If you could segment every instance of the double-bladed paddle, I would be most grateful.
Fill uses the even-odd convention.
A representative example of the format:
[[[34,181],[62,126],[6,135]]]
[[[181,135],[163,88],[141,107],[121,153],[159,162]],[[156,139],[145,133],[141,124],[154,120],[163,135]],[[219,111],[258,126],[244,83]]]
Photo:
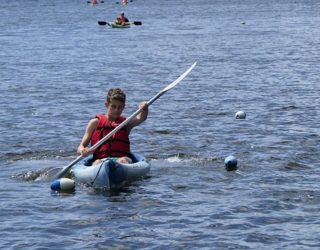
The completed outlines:
[[[98,24],[104,26],[106,25],[111,26],[111,23],[106,21],[98,21]],[[142,22],[140,21],[135,21],[131,22],[129,22],[125,25],[129,24],[140,25],[142,25]]]
[[[135,117],[141,112],[142,112],[142,109],[138,109],[138,110],[133,113],[133,114],[120,124],[117,127],[104,137],[98,142],[96,144],[89,148],[89,151],[92,152],[95,150],[104,143],[123,127],[125,126]],[[193,69],[196,66],[197,62],[196,62],[188,69],[178,78],[173,82],[171,83],[148,101],[147,104],[149,106],[160,97],[165,93],[171,89],[184,79]],[[63,177],[71,168],[73,166],[81,160],[84,156],[80,155],[73,161],[68,165],[65,167],[55,175],[55,179],[58,179]]]

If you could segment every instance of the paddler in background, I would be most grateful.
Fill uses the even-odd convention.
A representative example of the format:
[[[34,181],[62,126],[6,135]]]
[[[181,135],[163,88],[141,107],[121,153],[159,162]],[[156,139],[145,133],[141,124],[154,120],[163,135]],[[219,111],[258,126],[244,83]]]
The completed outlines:
[[[129,23],[129,19],[126,17],[124,12],[123,12],[116,18],[116,22],[115,23],[119,25],[123,25],[123,26],[128,24]]]

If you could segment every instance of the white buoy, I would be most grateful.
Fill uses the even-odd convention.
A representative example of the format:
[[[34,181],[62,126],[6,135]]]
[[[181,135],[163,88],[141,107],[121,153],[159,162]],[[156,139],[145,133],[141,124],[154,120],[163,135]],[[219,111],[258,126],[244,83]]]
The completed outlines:
[[[228,171],[236,170],[237,169],[237,165],[238,161],[237,161],[236,157],[232,156],[234,155],[229,155],[231,156],[226,157],[224,161],[225,166]]]
[[[52,190],[57,191],[71,191],[75,189],[75,181],[71,179],[67,178],[61,178],[52,182],[51,187]]]
[[[236,119],[245,119],[246,117],[246,113],[243,111],[238,111],[237,113],[236,111],[235,118]]]

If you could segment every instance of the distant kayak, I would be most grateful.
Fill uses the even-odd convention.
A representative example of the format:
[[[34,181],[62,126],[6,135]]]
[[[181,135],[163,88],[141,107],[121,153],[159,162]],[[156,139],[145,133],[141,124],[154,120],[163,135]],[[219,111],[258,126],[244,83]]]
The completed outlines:
[[[140,21],[129,22],[124,25],[117,24],[116,22],[99,21],[98,21],[98,24],[102,26],[108,25],[109,26],[113,28],[130,28],[132,24],[135,25],[142,25],[142,22]]]
[[[131,26],[131,24],[129,23],[125,23],[124,25],[115,23],[116,22],[107,22],[108,25],[113,28],[130,28]]]
[[[91,1],[87,1],[88,4],[95,5],[99,3],[97,0],[93,0]],[[100,1],[100,3],[104,3],[104,1]]]

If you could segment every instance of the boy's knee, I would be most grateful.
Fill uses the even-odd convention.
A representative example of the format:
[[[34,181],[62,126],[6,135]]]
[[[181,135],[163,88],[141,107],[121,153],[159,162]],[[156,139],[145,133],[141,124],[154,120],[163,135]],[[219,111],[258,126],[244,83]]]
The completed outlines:
[[[125,164],[132,163],[132,159],[128,157],[124,156],[126,157],[122,157],[117,160],[119,163],[124,163]]]

